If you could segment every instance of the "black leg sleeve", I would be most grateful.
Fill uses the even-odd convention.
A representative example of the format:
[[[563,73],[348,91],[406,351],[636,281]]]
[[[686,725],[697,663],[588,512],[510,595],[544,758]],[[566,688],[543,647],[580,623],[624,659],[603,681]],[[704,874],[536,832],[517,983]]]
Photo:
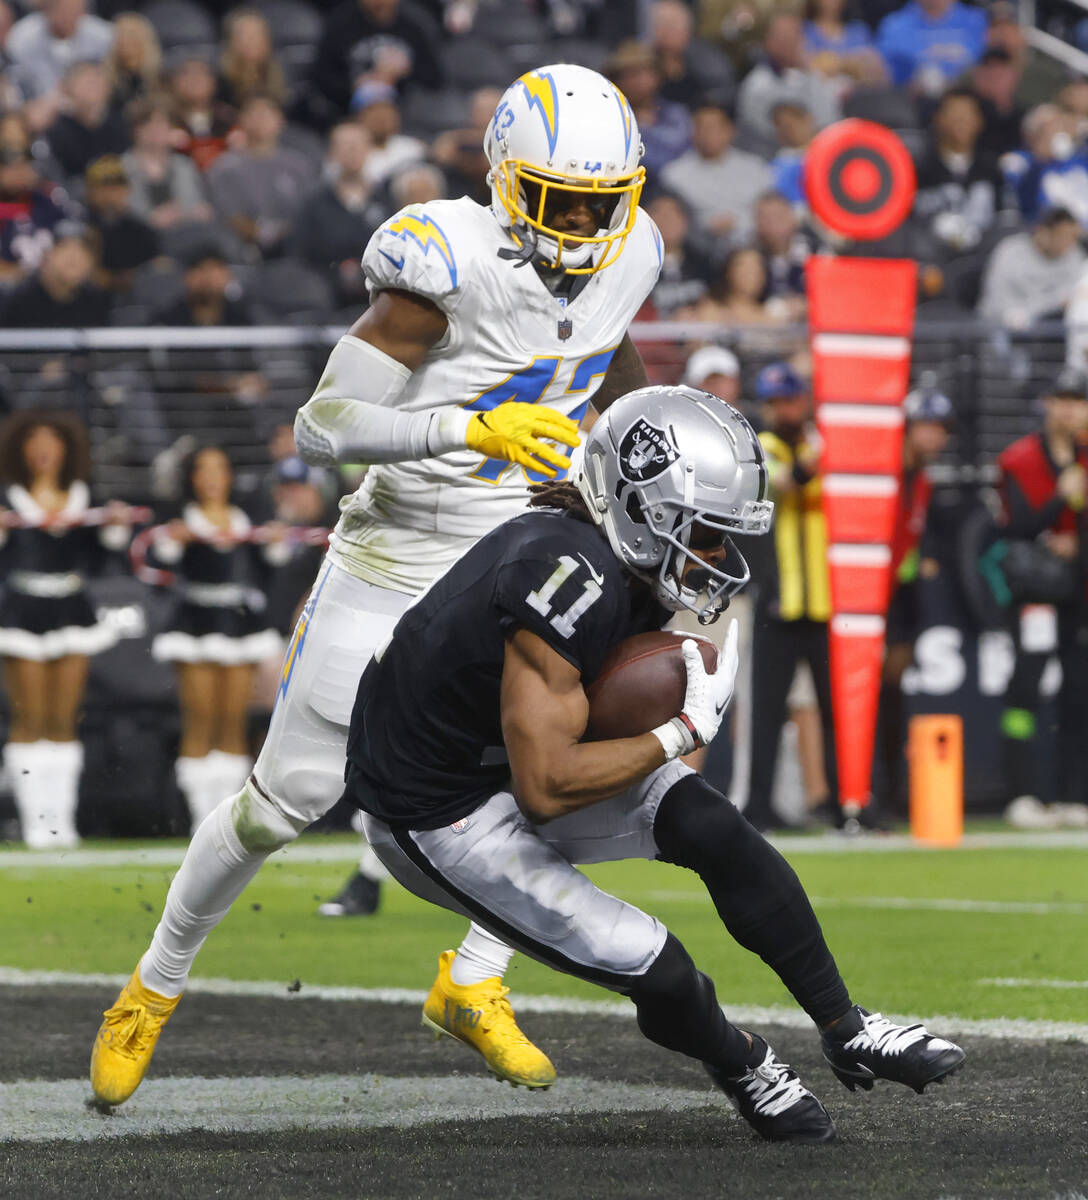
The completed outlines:
[[[663,798],[655,822],[655,837],[661,858],[699,873],[726,928],[739,944],[758,955],[775,971],[805,1011],[821,1027],[842,1016],[850,1006],[850,998],[801,883],[788,863],[741,815],[728,800],[695,774],[680,780]]]
[[[725,1018],[718,1003],[712,981],[698,970],[682,944],[670,933],[661,952],[644,976],[637,977],[629,993],[636,1006],[639,1028],[648,1039],[668,1049],[687,1055],[735,1077],[745,1072],[751,1048],[745,1035]]]

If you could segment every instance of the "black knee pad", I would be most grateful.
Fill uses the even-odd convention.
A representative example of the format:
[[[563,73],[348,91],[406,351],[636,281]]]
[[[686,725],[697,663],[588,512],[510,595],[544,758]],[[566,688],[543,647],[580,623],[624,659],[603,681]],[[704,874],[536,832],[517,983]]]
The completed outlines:
[[[713,788],[698,774],[683,776],[664,796],[659,806],[654,825],[655,840],[663,860],[701,872],[704,866],[713,866],[738,836],[743,838],[745,830],[755,832],[725,795]]]
[[[695,870],[707,885],[711,895],[733,933],[799,901],[807,905],[804,890],[792,867],[725,797],[694,774],[679,781],[662,800],[655,823],[655,837],[662,859]]]

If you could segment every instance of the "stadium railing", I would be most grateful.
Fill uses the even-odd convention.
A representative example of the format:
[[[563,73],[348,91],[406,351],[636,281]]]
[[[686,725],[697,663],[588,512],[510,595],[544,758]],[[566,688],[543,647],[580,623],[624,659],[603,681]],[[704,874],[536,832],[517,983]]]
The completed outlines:
[[[140,502],[163,497],[170,483],[152,470],[165,451],[199,441],[218,441],[229,451],[240,473],[258,472],[268,464],[267,442],[278,426],[290,423],[298,406],[308,397],[340,328],[294,327],[0,331],[0,409],[61,408],[79,412],[91,429],[97,494]],[[1057,322],[1015,331],[980,322],[919,320],[915,331],[912,378],[926,377],[950,396],[957,411],[958,426],[943,467],[960,477],[988,478],[996,453],[1038,422],[1035,401],[1066,358],[1066,328]],[[691,350],[711,341],[734,349],[742,363],[743,394],[748,396],[756,372],[769,361],[789,356],[803,364],[807,351],[803,326],[722,327],[714,324],[642,323],[631,328],[654,381],[678,381]]]

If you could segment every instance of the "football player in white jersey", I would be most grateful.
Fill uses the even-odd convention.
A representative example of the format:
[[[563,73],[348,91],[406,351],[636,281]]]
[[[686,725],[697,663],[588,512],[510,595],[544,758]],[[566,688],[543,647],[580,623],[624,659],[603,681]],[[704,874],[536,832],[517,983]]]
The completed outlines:
[[[638,125],[624,96],[598,73],[562,63],[528,72],[506,90],[485,135],[493,202],[488,208],[466,198],[411,206],[377,230],[362,257],[373,304],[334,348],[314,394],[295,419],[299,453],[312,464],[372,463],[360,490],[344,501],[330,547],[287,651],[268,736],[245,788],[222,802],[198,828],[173,883],[152,942],[98,1030],[89,1073],[98,1102],[118,1105],[131,1095],[144,1075],[163,1025],[176,1006],[199,948],[267,858],[331,808],[342,793],[347,729],[359,677],[407,607],[477,539],[524,508],[530,482],[565,474],[579,423],[591,401],[598,410],[647,381],[643,364],[625,331],[659,276],[661,237],[638,203],[644,178]],[[501,980],[513,951],[474,925],[457,952],[444,952],[423,1020],[476,1048],[496,1076],[532,1087],[550,1086],[555,1068],[518,1029]]]

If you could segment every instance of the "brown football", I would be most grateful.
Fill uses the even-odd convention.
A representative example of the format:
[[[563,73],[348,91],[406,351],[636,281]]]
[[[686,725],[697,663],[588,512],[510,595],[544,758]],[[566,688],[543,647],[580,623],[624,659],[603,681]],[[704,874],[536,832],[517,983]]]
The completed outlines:
[[[684,640],[691,637],[699,646],[705,667],[710,673],[716,669],[718,654],[715,644],[704,635],[660,631],[636,635],[617,644],[608,654],[598,676],[586,690],[589,703],[589,719],[583,740],[592,741],[634,737],[646,733],[681,713],[686,689],[686,674],[681,647]]]

